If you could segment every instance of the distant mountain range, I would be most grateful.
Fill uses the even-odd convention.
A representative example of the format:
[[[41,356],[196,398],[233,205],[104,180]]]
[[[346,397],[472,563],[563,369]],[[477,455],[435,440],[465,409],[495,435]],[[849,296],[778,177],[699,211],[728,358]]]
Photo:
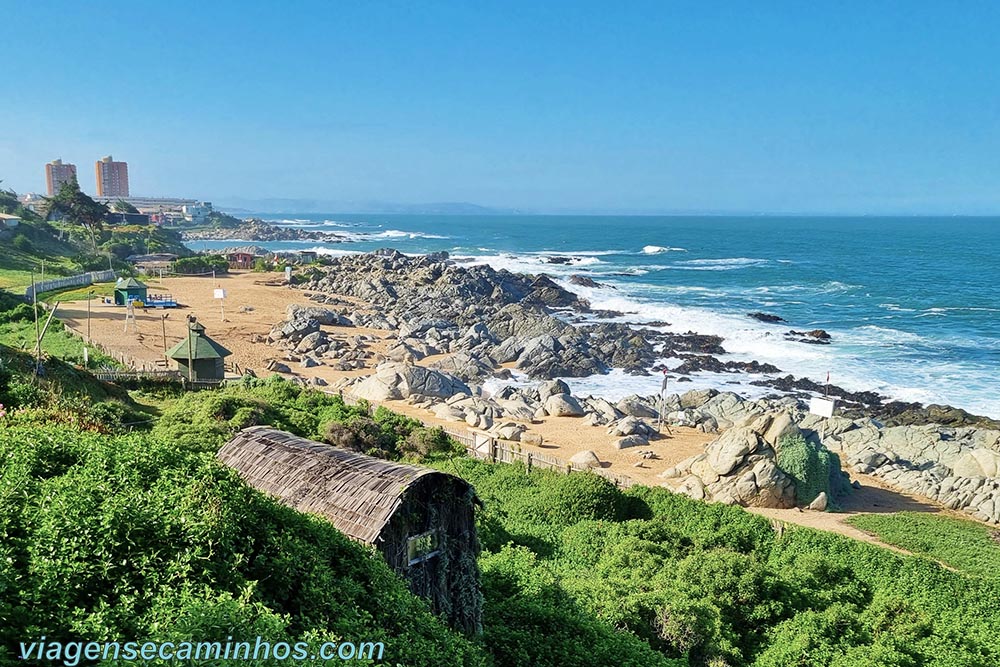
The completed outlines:
[[[362,213],[448,215],[514,215],[522,213],[520,210],[488,207],[466,202],[444,202],[409,204],[375,201],[343,201],[285,198],[272,198],[254,199],[238,197],[218,199],[213,203],[217,208],[236,213],[262,212],[287,214],[294,213]]]

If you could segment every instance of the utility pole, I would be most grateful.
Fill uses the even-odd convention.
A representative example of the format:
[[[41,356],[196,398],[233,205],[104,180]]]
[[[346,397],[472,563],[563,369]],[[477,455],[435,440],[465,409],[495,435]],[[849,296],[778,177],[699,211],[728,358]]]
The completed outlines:
[[[189,354],[188,359],[189,362],[188,367],[188,377],[189,383],[193,381],[193,351],[192,347],[193,341],[193,331],[191,330],[192,320],[192,316],[188,315],[188,327],[189,331],[188,336],[188,350]]]
[[[40,336],[37,305],[37,289],[34,272],[32,270],[32,300],[34,316],[35,333],[36,337],[35,360],[35,375],[38,375],[40,367]]]
[[[94,294],[94,290],[90,290],[88,293],[87,306],[87,344],[91,343],[91,302]]]

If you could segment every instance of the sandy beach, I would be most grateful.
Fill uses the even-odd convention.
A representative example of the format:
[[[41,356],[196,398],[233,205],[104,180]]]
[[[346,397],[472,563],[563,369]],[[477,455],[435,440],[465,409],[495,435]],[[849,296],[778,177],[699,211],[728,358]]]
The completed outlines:
[[[135,311],[135,327],[126,331],[125,308],[95,301],[91,304],[89,329],[94,343],[123,356],[137,368],[165,368],[163,351],[184,338],[188,314],[197,317],[209,334],[233,353],[227,361],[242,370],[249,369],[263,378],[271,374],[265,367],[272,360],[285,362],[302,378],[319,377],[332,385],[343,378],[369,375],[395,336],[394,332],[356,327],[323,326],[323,330],[334,340],[364,335],[374,356],[368,368],[345,371],[323,365],[306,369],[285,360],[284,353],[264,340],[274,324],[284,319],[289,304],[312,305],[305,292],[288,286],[264,284],[281,279],[281,274],[236,272],[213,279],[209,277],[171,277],[148,282],[150,293],[171,293],[182,305],[178,309]],[[581,418],[548,416],[525,425],[542,439],[542,445],[520,444],[523,450],[567,460],[579,451],[590,450],[598,456],[603,469],[653,487],[665,484],[658,474],[703,450],[716,436],[689,427],[671,427],[672,433],[639,448],[617,449],[605,428],[585,425]],[[874,477],[852,473],[864,487],[851,497],[843,512],[830,513],[785,509],[751,508],[754,513],[779,521],[836,532],[864,541],[877,542],[872,536],[845,523],[845,518],[861,512],[919,511],[938,512],[943,508],[928,500],[895,491]],[[466,424],[440,419],[431,412],[404,401],[389,401],[387,407],[430,424],[465,433]],[[61,303],[58,314],[67,326],[86,338],[88,319],[86,302]],[[224,304],[214,297],[215,288],[227,291]],[[425,365],[438,360],[442,355],[423,358],[418,364]],[[343,296],[363,310],[371,305]]]

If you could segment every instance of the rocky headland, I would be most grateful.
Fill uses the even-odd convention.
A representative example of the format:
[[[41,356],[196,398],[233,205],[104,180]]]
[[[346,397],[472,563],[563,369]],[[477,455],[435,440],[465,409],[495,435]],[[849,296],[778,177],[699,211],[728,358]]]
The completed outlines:
[[[316,306],[290,306],[285,320],[274,327],[266,340],[281,350],[286,362],[306,368],[322,364],[345,370],[369,369],[368,374],[341,379],[333,388],[375,402],[398,400],[432,411],[439,419],[463,423],[506,440],[540,445],[530,427],[533,421],[549,416],[578,417],[584,426],[606,429],[618,449],[641,448],[660,437],[657,421],[719,434],[703,453],[667,471],[663,482],[691,496],[750,506],[787,508],[796,505],[794,483],[775,464],[781,436],[796,432],[837,454],[846,467],[992,523],[1000,523],[1000,423],[956,409],[889,401],[875,392],[854,392],[784,375],[774,365],[718,359],[725,354],[724,339],[699,334],[667,332],[648,325],[601,321],[588,302],[545,275],[517,274],[480,265],[459,265],[444,253],[411,257],[390,249],[373,253],[335,258],[329,266],[312,270],[302,288]],[[583,377],[616,369],[637,375],[661,369],[668,358],[681,361],[668,370],[678,380],[700,371],[760,375],[751,383],[775,389],[773,396],[755,400],[709,389],[659,396],[631,396],[616,402],[593,396],[577,397],[560,378]],[[827,391],[841,402],[837,417],[824,420],[806,412],[805,398]],[[531,387],[509,385],[491,394],[481,387],[490,378],[509,378],[513,369],[538,382]],[[323,327],[357,327],[359,334],[334,340]],[[389,332],[379,350],[363,329]],[[291,366],[277,361],[276,372],[292,372]],[[795,335],[824,341],[815,331]]]
[[[321,241],[327,243],[337,243],[349,240],[343,235],[328,231],[308,230],[291,227],[281,227],[269,224],[259,219],[244,220],[239,226],[188,230],[181,233],[184,241],[199,240],[235,240],[251,242],[292,241]]]

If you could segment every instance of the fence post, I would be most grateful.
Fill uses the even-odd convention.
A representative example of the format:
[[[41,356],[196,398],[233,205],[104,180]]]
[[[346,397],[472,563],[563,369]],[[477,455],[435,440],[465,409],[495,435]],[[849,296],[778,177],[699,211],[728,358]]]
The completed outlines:
[[[526,460],[527,468],[527,472],[531,473],[530,472],[532,467],[532,462],[533,456],[532,452],[528,451]]]

